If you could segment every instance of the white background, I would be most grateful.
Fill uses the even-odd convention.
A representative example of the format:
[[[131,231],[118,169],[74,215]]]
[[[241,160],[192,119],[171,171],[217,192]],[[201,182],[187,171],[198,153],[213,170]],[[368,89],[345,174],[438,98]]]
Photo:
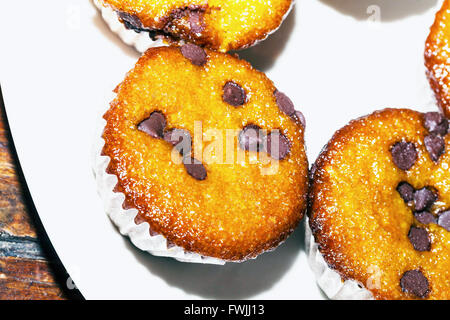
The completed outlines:
[[[187,298],[323,299],[306,262],[302,226],[276,252],[264,254],[255,261],[217,266],[186,264],[141,253],[117,232],[105,215],[96,191],[90,164],[90,154],[95,125],[111,96],[111,92],[137,60],[138,54],[119,40],[106,26],[92,4],[86,0],[0,1],[0,80],[13,137],[30,191],[45,228],[60,258],[86,298]],[[307,118],[307,145],[310,162],[314,161],[322,147],[335,131],[352,119],[386,107],[408,107],[418,110],[436,110],[424,73],[423,60],[424,43],[439,4],[437,0],[297,0],[296,7],[279,30],[263,43],[239,54],[257,68],[267,73],[281,91],[286,92]],[[379,13],[382,21],[376,21]]]

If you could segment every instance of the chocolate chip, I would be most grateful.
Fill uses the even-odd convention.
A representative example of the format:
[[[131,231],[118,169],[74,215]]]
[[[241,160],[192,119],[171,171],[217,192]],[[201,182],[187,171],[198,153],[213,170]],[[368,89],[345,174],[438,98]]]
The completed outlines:
[[[397,190],[404,201],[407,202],[412,201],[414,198],[414,194],[415,190],[413,186],[406,182],[402,182],[397,186]]]
[[[428,231],[422,228],[415,227],[411,227],[410,231],[409,232],[408,237],[415,250],[420,251],[430,251],[431,247],[431,241],[428,235]]]
[[[196,45],[188,43],[182,46],[181,46],[180,50],[182,54],[186,59],[190,60],[192,64],[199,66],[203,66],[207,61],[207,55],[204,49]]]
[[[134,26],[128,22],[127,21],[123,21],[123,23],[126,29],[132,30],[136,32],[137,33],[141,33],[143,30]]]
[[[425,146],[429,154],[431,159],[435,162],[438,162],[439,159],[442,154],[444,154],[445,150],[445,142],[443,137],[436,135],[427,135],[424,140]]]
[[[278,132],[271,132],[268,136],[266,140],[266,148],[265,148],[268,154],[273,158],[277,160],[283,160],[289,154],[290,150],[290,143],[287,137],[282,134]]]
[[[167,130],[164,134],[164,140],[175,146],[181,143],[185,140],[188,140],[189,144],[191,142],[191,138],[190,134],[187,130],[174,128],[176,129]]]
[[[194,158],[190,158],[188,157],[183,160],[183,162],[185,167],[187,171],[187,173],[197,180],[205,180],[207,176],[206,168],[204,167],[202,163]]]
[[[246,94],[243,88],[239,85],[232,81],[229,81],[224,85],[223,90],[223,100],[227,103],[233,106],[239,106],[243,105],[246,101]]]
[[[414,212],[414,216],[417,220],[418,221],[423,224],[427,224],[436,223],[436,219],[434,215],[431,213],[427,211],[424,211],[420,212]]]
[[[138,128],[138,130],[142,131],[146,133],[155,138],[160,138],[163,136],[163,132],[166,125],[166,121],[164,115],[160,112],[156,111],[151,114],[149,118],[146,119],[139,123]]]
[[[391,155],[392,153],[394,163],[402,170],[409,170],[413,166],[417,159],[417,152],[414,144],[410,142],[398,142],[393,145],[391,151]]]
[[[411,270],[404,273],[400,281],[400,285],[403,291],[409,294],[412,294],[420,298],[426,298],[430,292],[429,288],[429,284],[427,279],[420,270]]]
[[[298,111],[295,111],[294,116],[295,120],[297,120],[305,129],[306,125],[306,120],[302,112]]]
[[[157,31],[153,30],[144,30],[148,32],[149,36],[149,37],[152,41],[156,41],[157,39],[162,37]]]
[[[188,19],[190,27],[190,31],[195,34],[198,34],[204,31],[203,18],[203,12],[197,11],[192,11],[189,15]]]
[[[249,151],[260,151],[264,149],[265,136],[261,130],[260,126],[255,125],[251,124],[244,127],[241,131],[239,135],[239,145],[241,149]]]
[[[415,211],[421,211],[429,209],[434,203],[437,199],[437,195],[432,191],[426,187],[416,191],[415,190],[414,197]]]
[[[438,218],[438,225],[439,225],[445,229],[450,232],[450,210],[449,210],[440,214]]]
[[[142,31],[143,30],[143,26],[139,18],[135,15],[120,11],[117,12],[117,13],[119,17],[122,21],[127,29],[131,29],[137,32],[138,33]]]
[[[429,112],[424,115],[424,125],[425,127],[430,133],[438,135],[444,136],[448,133],[449,125],[448,121],[444,115],[438,112]]]
[[[289,116],[294,116],[295,112],[295,110],[293,102],[283,93],[277,90],[275,90],[274,95],[276,99],[277,104],[280,110]]]
[[[167,130],[164,134],[164,140],[175,146],[176,150],[178,150],[183,156],[189,154],[191,150],[192,140],[190,133],[187,130],[174,128],[176,129]]]

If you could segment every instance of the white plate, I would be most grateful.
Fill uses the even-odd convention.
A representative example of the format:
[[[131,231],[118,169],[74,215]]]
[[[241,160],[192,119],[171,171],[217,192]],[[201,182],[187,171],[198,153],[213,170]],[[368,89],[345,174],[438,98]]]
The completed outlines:
[[[166,258],[157,258],[140,252],[118,233],[103,212],[90,167],[89,156],[95,124],[103,106],[109,102],[110,92],[133,66],[139,54],[120,42],[107,28],[89,0],[58,0],[28,1],[1,1],[0,6],[0,78],[8,117],[21,164],[34,201],[45,228],[61,260],[86,298],[171,298],[175,299],[206,298],[309,299],[323,298],[306,263],[303,241],[303,231],[300,227],[287,242],[275,251],[243,264],[228,264],[224,267],[180,263]],[[308,156],[312,163],[334,131],[352,119],[385,107],[410,107],[419,110],[436,110],[424,73],[423,62],[424,42],[438,6],[438,0],[298,0],[296,7],[278,32],[260,45],[243,52],[242,56],[267,73],[281,91],[285,91],[306,116]],[[372,22],[380,12],[382,22]]]

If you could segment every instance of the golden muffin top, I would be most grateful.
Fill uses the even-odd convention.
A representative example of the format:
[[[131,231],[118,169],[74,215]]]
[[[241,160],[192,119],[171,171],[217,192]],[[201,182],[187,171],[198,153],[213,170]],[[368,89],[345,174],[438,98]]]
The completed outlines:
[[[244,1],[236,0],[102,0],[106,5],[110,5],[116,10],[124,13],[122,19],[140,29],[150,29],[175,40],[182,40],[220,51],[234,50],[247,47],[259,40],[266,38],[268,34],[278,28],[291,5],[292,0],[248,0]]]
[[[172,243],[202,255],[235,261],[245,260],[275,247],[291,233],[303,216],[306,205],[308,167],[304,144],[304,119],[293,107],[292,101],[276,89],[271,81],[263,74],[253,69],[248,63],[233,56],[203,49],[191,44],[180,47],[164,47],[149,49],[139,60],[134,68],[116,89],[117,96],[104,117],[107,121],[103,136],[105,143],[103,154],[112,158],[107,172],[118,176],[117,190],[126,195],[125,207],[139,209],[137,222],[147,221],[150,225],[151,231],[163,235]],[[186,138],[183,148],[179,148],[181,136]],[[252,135],[252,129],[258,129],[256,135]]]
[[[426,41],[425,56],[425,62],[427,69],[427,73],[431,86],[435,93],[438,104],[447,117],[450,117],[450,65],[449,61],[450,53],[449,49],[450,31],[450,0],[445,0],[441,9],[436,15],[435,21],[431,28],[430,33]]]
[[[343,279],[353,279],[371,291],[376,299],[450,299],[450,135],[448,131],[448,120],[438,113],[422,114],[408,109],[386,109],[354,121],[337,132],[320,155],[311,172],[312,185],[311,190],[310,225],[320,250],[329,266],[339,272]]]

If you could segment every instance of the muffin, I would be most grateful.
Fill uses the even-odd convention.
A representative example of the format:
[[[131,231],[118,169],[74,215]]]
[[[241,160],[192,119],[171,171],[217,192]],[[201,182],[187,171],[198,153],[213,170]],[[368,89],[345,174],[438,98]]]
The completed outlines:
[[[118,33],[125,42],[132,44],[141,52],[154,45],[152,41],[158,41],[157,45],[162,39],[170,43],[193,43],[205,47],[223,52],[246,48],[264,39],[278,28],[293,5],[293,0],[278,0],[270,1],[250,0],[246,1],[228,0],[224,1],[212,0],[175,0],[153,1],[93,0],[101,10],[103,16],[113,31]],[[119,28],[117,21],[123,22],[123,27]],[[128,29],[135,32],[124,32]]]
[[[94,167],[106,210],[123,234],[127,234],[137,246],[156,255],[171,256],[183,261],[222,263],[226,261],[240,262],[257,256],[276,247],[286,239],[302,218],[306,209],[308,185],[308,166],[304,143],[304,118],[286,95],[276,89],[273,84],[264,74],[253,69],[250,64],[233,56],[204,49],[191,43],[180,47],[167,47],[151,48],[140,58],[135,67],[115,90],[116,96],[105,115],[101,149],[95,158]],[[146,231],[135,237],[135,230],[145,224]],[[150,241],[159,238],[157,248]]]
[[[425,56],[425,63],[430,84],[435,94],[438,104],[446,116],[450,118],[450,92],[449,88],[450,80],[449,74],[450,72],[449,53],[448,51],[450,35],[450,0],[445,0],[441,9],[436,15],[435,21],[430,30],[430,33],[426,41]]]
[[[441,114],[433,112],[424,114],[406,109],[385,109],[354,121],[335,133],[318,158],[311,171],[310,203],[308,213],[310,230],[313,236],[313,243],[310,261],[318,261],[317,253],[324,259],[325,266],[313,265],[314,271],[320,280],[319,284],[332,295],[342,298],[352,298],[354,293],[360,297],[380,299],[450,299],[450,135],[448,131],[448,120]],[[344,282],[350,282],[354,289],[346,286]],[[325,274],[332,280],[320,279]],[[339,284],[334,274],[339,275]]]
[[[118,12],[111,7],[104,4],[103,0],[93,0],[93,2],[99,11],[99,12],[111,31],[118,35],[121,40],[128,45],[134,47],[137,51],[141,53],[145,52],[148,48],[162,46],[166,46],[167,42],[162,37],[158,37],[153,33],[135,28],[127,22],[121,22],[123,21],[119,16]]]

